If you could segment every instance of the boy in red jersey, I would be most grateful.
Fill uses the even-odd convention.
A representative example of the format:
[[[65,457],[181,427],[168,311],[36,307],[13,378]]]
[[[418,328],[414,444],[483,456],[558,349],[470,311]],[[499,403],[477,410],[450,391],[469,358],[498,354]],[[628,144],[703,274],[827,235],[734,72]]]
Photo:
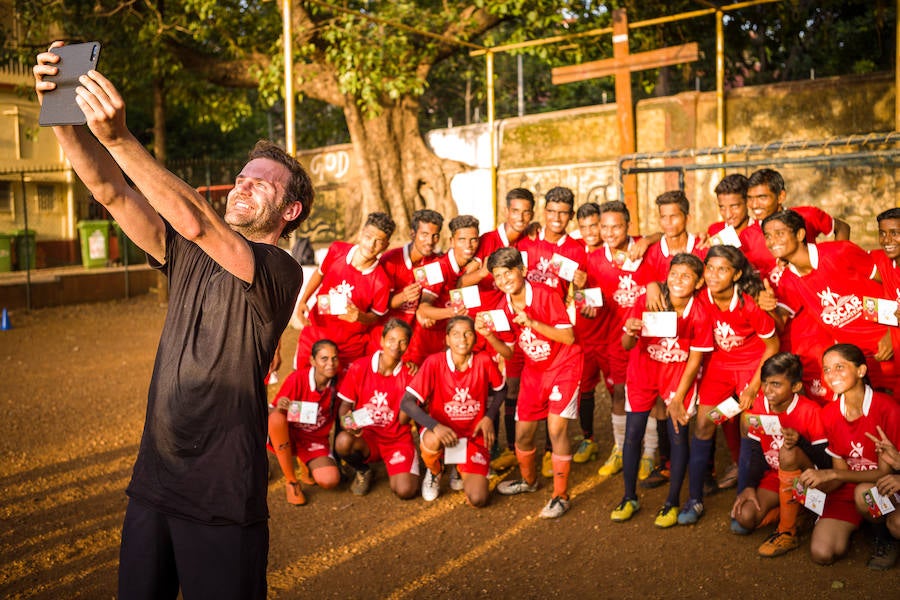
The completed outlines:
[[[799,357],[790,353],[779,353],[764,361],[761,370],[762,384],[754,405],[746,414],[754,416],[758,425],[750,429],[742,440],[738,493],[731,512],[733,532],[746,534],[778,517],[778,527],[759,548],[758,553],[764,557],[777,557],[798,547],[796,524],[801,505],[793,500],[792,491],[794,482],[805,468],[831,468],[831,461],[825,452],[827,441],[820,417],[820,405],[799,394],[802,389],[802,367]],[[778,418],[777,426],[769,420],[764,425],[762,419],[770,416]]]
[[[434,501],[440,493],[440,481],[446,448],[453,448],[461,443],[465,444],[465,457],[459,456],[458,470],[463,476],[463,489],[470,504],[475,507],[482,507],[487,503],[489,495],[488,475],[490,454],[489,449],[495,440],[492,416],[496,416],[504,397],[504,378],[487,353],[473,353],[476,337],[473,319],[463,314],[450,318],[445,327],[447,351],[430,355],[407,387],[402,407],[422,428],[420,435],[420,450],[427,469],[422,485],[422,497],[427,501]]]
[[[541,518],[559,518],[569,509],[568,479],[572,456],[567,432],[568,420],[577,418],[580,379],[583,362],[581,349],[577,344],[565,306],[557,294],[544,286],[530,284],[525,278],[525,268],[519,251],[510,247],[495,251],[488,260],[488,265],[500,289],[507,294],[502,309],[511,326],[511,331],[502,333],[503,339],[485,322],[484,313],[479,313],[475,328],[502,357],[512,356],[512,342],[517,343],[525,358],[520,387],[520,400],[516,409],[516,454],[522,476],[522,480],[502,482],[498,487],[500,494],[509,495],[536,491],[538,487],[534,440],[538,422],[546,418],[549,435],[553,445],[553,497],[540,514]]]
[[[492,253],[498,249],[506,247],[517,247],[518,243],[525,238],[525,233],[534,215],[534,194],[525,188],[513,188],[506,195],[506,221],[497,228],[482,235],[476,252],[479,268],[462,276],[459,283],[460,287],[478,284],[483,305],[487,307],[497,306],[503,299],[504,294],[495,285],[493,276],[486,267],[487,260]],[[517,464],[514,450],[515,438],[515,414],[522,363],[521,356],[511,361],[506,361],[505,370],[507,381],[507,389],[504,407],[504,424],[506,431],[506,447],[492,461],[491,467],[498,471],[508,469]]]
[[[806,243],[803,217],[790,209],[768,216],[762,224],[767,243],[772,255],[788,263],[775,289],[781,314],[794,315],[801,311],[808,311],[811,317],[808,332],[793,331],[791,336],[792,350],[799,354],[797,344],[815,336],[818,340],[826,339],[822,334],[839,342],[852,343],[860,347],[867,357],[869,376],[875,388],[892,390],[895,383],[890,335],[886,327],[863,318],[863,296],[878,297],[882,292],[882,286],[872,278],[878,274],[871,256],[850,241]]]
[[[356,495],[364,495],[370,490],[373,474],[369,464],[383,459],[389,478],[391,490],[401,499],[410,499],[418,493],[419,466],[412,435],[409,417],[401,410],[401,401],[407,384],[411,377],[409,370],[401,361],[410,337],[410,325],[399,319],[390,319],[382,329],[380,350],[353,363],[341,383],[339,394],[342,402],[338,412],[345,429],[338,433],[335,442],[336,453],[356,471],[350,491]]]
[[[777,171],[770,169],[760,169],[748,177],[747,204],[752,219],[747,227],[740,232],[741,247],[751,264],[759,271],[762,278],[768,278],[776,265],[776,261],[767,248],[761,226],[764,219],[770,215],[785,209],[783,205],[786,195],[784,179]],[[807,240],[813,242],[821,235],[829,236],[834,235],[834,240],[849,240],[850,228],[846,222],[832,217],[817,207],[809,206],[791,207],[804,219]]]
[[[900,255],[900,208],[891,208],[881,213],[877,216],[880,250],[870,252],[877,268],[883,286],[884,294],[880,297],[900,302],[900,270],[897,260]],[[900,327],[888,327],[891,337],[892,348],[896,349],[900,348]],[[900,374],[900,353],[895,350],[894,357],[895,372]],[[900,398],[900,377],[898,377],[894,392],[895,399]]]
[[[686,227],[690,208],[689,202],[683,191],[673,190],[664,193],[657,197],[655,201],[658,209],[660,226],[663,232],[662,238],[656,243],[649,247],[644,257],[644,263],[650,271],[651,276],[654,281],[665,281],[672,258],[677,254],[683,252],[697,256],[702,260],[705,256],[706,251],[700,247],[700,240],[694,235],[688,232]]]
[[[389,311],[381,320],[378,326],[372,328],[370,332],[370,351],[374,352],[380,346],[381,328],[390,318],[400,318],[415,328],[415,316],[423,288],[422,284],[415,279],[414,270],[439,259],[441,254],[437,249],[444,217],[434,210],[420,209],[413,213],[410,226],[412,238],[411,242],[400,247],[389,249],[381,257],[379,262],[387,276],[390,286]]]
[[[313,274],[297,306],[297,316],[305,325],[300,333],[295,363],[300,365],[308,356],[313,341],[326,337],[338,344],[341,363],[345,368],[366,353],[370,329],[388,309],[390,284],[377,258],[387,247],[396,225],[387,213],[375,212],[368,216],[360,233],[358,243],[333,242],[319,268]],[[307,303],[315,293],[316,303],[310,311]]]
[[[447,322],[450,317],[467,314],[465,305],[451,300],[451,290],[457,289],[460,277],[475,258],[475,252],[477,248],[479,223],[476,217],[469,215],[459,215],[450,220],[449,227],[451,233],[450,250],[438,260],[442,278],[441,282],[423,287],[422,296],[416,314],[417,323],[406,359],[420,366],[429,355],[442,351],[445,347]]]
[[[723,220],[712,224],[707,228],[707,233],[710,238],[718,234],[727,227],[732,227],[738,235],[747,227],[749,220],[747,201],[748,180],[743,174],[731,174],[724,177],[716,186],[714,191],[716,195],[718,210]]]
[[[609,477],[622,470],[622,451],[625,434],[625,379],[629,353],[622,347],[621,334],[628,313],[638,297],[646,291],[644,286],[650,279],[649,270],[644,266],[641,258],[652,238],[633,238],[627,233],[631,215],[623,202],[609,201],[597,207],[599,231],[602,245],[587,257],[587,287],[598,287],[602,290],[604,306],[596,311],[596,330],[590,335],[584,335],[585,367],[582,375],[586,390],[590,388],[593,370],[598,368],[605,376],[605,383],[612,399],[611,418],[614,444],[609,457],[599,470],[600,476]],[[644,438],[644,452],[639,471],[639,480],[645,480],[653,469],[658,437],[657,419],[650,417],[648,421]],[[576,319],[576,334],[580,322]],[[578,318],[585,316],[583,310]]]

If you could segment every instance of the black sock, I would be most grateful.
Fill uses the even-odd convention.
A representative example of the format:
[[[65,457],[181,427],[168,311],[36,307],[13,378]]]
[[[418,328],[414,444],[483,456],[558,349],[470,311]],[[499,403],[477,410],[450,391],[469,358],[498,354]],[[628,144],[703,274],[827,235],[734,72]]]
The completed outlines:
[[[581,428],[586,439],[593,439],[594,433],[594,421],[595,399],[593,393],[586,393],[581,396],[579,410],[579,418]]]

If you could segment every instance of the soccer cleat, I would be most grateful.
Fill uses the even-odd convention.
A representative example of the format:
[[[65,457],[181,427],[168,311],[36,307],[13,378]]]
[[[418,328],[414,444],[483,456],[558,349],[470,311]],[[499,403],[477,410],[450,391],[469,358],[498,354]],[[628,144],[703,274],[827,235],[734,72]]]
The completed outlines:
[[[717,480],[717,487],[721,490],[733,487],[737,484],[738,472],[738,464],[732,463],[726,470],[723,476]]]
[[[464,485],[463,480],[460,473],[455,465],[453,465],[450,470],[449,483],[450,488],[455,491],[460,491],[464,489]]]
[[[655,466],[647,478],[639,482],[639,484],[642,488],[651,489],[662,486],[669,481],[669,470],[662,466]]]
[[[653,457],[643,456],[640,461],[639,465],[638,478],[639,481],[643,481],[647,479],[653,471],[655,466]]]
[[[560,496],[557,496],[552,498],[539,514],[540,518],[548,519],[559,518],[569,510],[570,506],[570,501]]]
[[[678,509],[675,507],[667,504],[658,511],[654,521],[654,525],[659,528],[669,528],[678,524]]]
[[[704,509],[702,502],[690,498],[682,507],[677,518],[678,524],[683,525],[689,525],[696,524],[702,515],[703,515]]]
[[[576,463],[584,463],[596,459],[598,454],[598,445],[593,439],[585,438],[580,443],[573,456],[573,461]]]
[[[506,448],[495,458],[490,463],[491,468],[497,471],[502,471],[510,469],[517,465],[517,459],[514,451],[508,448]]]
[[[544,477],[551,478],[553,477],[553,471],[552,454],[549,450],[544,453],[542,460],[541,473]]]
[[[890,570],[895,564],[898,557],[898,542],[888,535],[882,534],[874,537],[874,547],[873,554],[867,562],[867,567],[872,570]]]
[[[497,487],[498,494],[510,496],[525,493],[531,493],[537,491],[538,487],[538,482],[536,481],[532,484],[528,484],[523,478],[518,480],[508,481],[501,482]]]
[[[602,465],[598,471],[598,475],[602,477],[609,477],[616,474],[621,471],[623,467],[622,458],[622,452],[618,447],[614,447],[610,455],[604,464]]]
[[[374,474],[370,468],[364,471],[356,471],[349,490],[355,495],[360,496],[366,495],[370,489]]]
[[[441,474],[434,474],[429,470],[427,470],[423,478],[421,493],[424,500],[430,502],[436,500],[440,494],[440,480]]]
[[[286,499],[289,504],[296,506],[301,506],[306,504],[306,499],[298,482],[286,482]]]
[[[611,513],[611,520],[615,522],[624,522],[630,520],[635,513],[639,511],[640,507],[640,502],[636,499],[631,499],[627,500],[623,500]]]
[[[799,541],[796,536],[788,532],[775,531],[768,537],[758,549],[758,554],[763,557],[771,558],[783,555],[798,547]]]

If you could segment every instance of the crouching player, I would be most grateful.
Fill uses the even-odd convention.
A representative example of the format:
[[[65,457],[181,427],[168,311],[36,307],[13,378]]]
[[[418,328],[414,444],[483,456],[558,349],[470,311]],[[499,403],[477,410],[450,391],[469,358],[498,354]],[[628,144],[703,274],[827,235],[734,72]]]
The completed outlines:
[[[310,366],[294,371],[287,377],[273,402],[268,421],[270,449],[275,455],[285,477],[287,502],[293,505],[302,505],[307,503],[294,469],[294,455],[301,462],[301,471],[311,470],[313,479],[304,482],[315,483],[324,489],[335,488],[340,481],[339,471],[329,451],[329,437],[334,420],[333,403],[339,366],[338,349],[335,343],[326,339],[320,339],[311,346]]]
[[[391,490],[401,499],[411,499],[417,494],[419,469],[409,418],[400,407],[405,388],[411,376],[407,367],[401,359],[408,346],[411,330],[409,323],[393,317],[385,324],[381,334],[381,349],[370,356],[355,361],[350,367],[340,386],[339,395],[342,400],[339,413],[344,430],[337,435],[335,445],[336,453],[355,470],[355,477],[350,489],[353,494],[363,496],[369,491],[373,476],[370,464],[383,459],[389,478]]]
[[[420,436],[420,452],[427,469],[422,484],[422,498],[433,502],[439,495],[445,449],[464,444],[464,459],[458,466],[467,500],[473,507],[482,507],[487,503],[489,496],[488,476],[491,448],[495,437],[493,423],[505,396],[505,381],[499,370],[487,353],[473,353],[476,337],[474,322],[469,316],[459,315],[449,319],[446,328],[446,350],[428,357],[407,387],[402,407],[422,428]]]
[[[558,518],[569,510],[568,479],[572,460],[571,442],[568,436],[568,422],[578,418],[578,400],[583,363],[582,348],[574,342],[574,332],[563,302],[559,295],[545,286],[528,284],[521,253],[513,248],[501,248],[491,255],[487,263],[498,288],[507,296],[500,306],[511,326],[511,331],[498,334],[493,328],[487,326],[482,312],[476,318],[476,329],[497,353],[508,359],[513,355],[512,343],[517,343],[525,359],[520,382],[519,398],[516,408],[516,455],[522,479],[502,482],[497,488],[499,493],[507,496],[538,490],[535,437],[539,422],[545,418],[552,445],[553,496],[539,515],[543,518]]]
[[[779,519],[777,528],[758,549],[759,554],[764,557],[777,557],[798,547],[796,524],[801,505],[793,499],[792,491],[794,482],[805,468],[831,468],[831,461],[825,452],[827,442],[819,414],[820,409],[817,403],[801,395],[802,383],[802,364],[798,356],[783,351],[769,358],[762,364],[760,393],[744,421],[747,436],[742,439],[738,480],[738,493],[731,512],[733,532],[744,534]],[[772,422],[771,416],[777,417],[777,424]]]
[[[820,564],[830,564],[846,553],[852,532],[861,524],[863,513],[869,514],[864,495],[883,477],[892,473],[891,465],[877,452],[875,443],[866,434],[877,435],[879,426],[889,440],[900,439],[900,409],[891,397],[873,391],[867,376],[866,357],[858,347],[851,344],[836,344],[825,351],[822,362],[825,382],[838,398],[822,409],[821,416],[828,442],[827,452],[833,457],[833,468],[824,470],[806,469],[799,478],[802,484],[826,493],[823,511],[813,530],[811,542],[811,559]],[[875,551],[867,566],[874,569],[890,568],[896,558],[896,543],[882,525],[875,530]]]

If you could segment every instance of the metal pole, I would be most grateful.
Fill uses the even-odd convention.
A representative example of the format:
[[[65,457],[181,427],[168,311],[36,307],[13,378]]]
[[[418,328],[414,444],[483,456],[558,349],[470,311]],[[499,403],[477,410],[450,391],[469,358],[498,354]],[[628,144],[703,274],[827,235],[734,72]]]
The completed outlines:
[[[487,103],[488,119],[488,125],[490,144],[490,177],[492,210],[495,221],[495,227],[499,221],[498,217],[497,186],[497,168],[496,159],[497,155],[496,138],[494,130],[495,109],[494,98],[494,53],[489,50],[486,54]]]
[[[723,23],[724,13],[720,10],[716,12],[716,116],[717,138],[717,146],[722,147],[725,145],[725,121],[724,98],[724,27]]]
[[[525,111],[524,96],[524,78],[523,55],[519,54],[517,57],[517,89],[518,111],[518,116],[520,117],[524,116]]]
[[[27,203],[26,181],[24,172],[20,173],[23,204],[23,211],[25,238],[25,249],[26,279],[26,310],[29,311],[32,309],[31,291],[31,246],[29,238],[29,227]]]
[[[283,12],[283,30],[284,88],[285,118],[285,151],[293,157],[296,152],[293,77],[292,36],[292,13],[291,0],[282,0]]]

